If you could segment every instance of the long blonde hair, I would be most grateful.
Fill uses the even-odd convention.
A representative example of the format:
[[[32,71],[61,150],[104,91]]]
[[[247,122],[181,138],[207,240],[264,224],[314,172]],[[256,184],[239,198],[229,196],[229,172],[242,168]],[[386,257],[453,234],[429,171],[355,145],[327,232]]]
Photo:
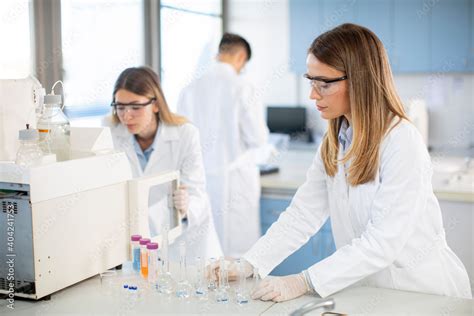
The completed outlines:
[[[343,158],[338,161],[338,152],[339,148],[338,135],[344,116],[329,120],[328,129],[322,142],[321,153],[326,172],[329,176],[334,177],[337,172],[337,165],[351,161],[348,173],[348,183],[353,186],[366,183],[375,179],[380,162],[379,155],[380,148],[383,138],[389,130],[394,119],[399,119],[394,126],[407,117],[401,101],[395,90],[392,74],[387,55],[382,43],[374,33],[365,27],[353,24],[343,24],[322,34],[313,41],[308,53],[313,55],[320,61],[348,75],[348,87],[353,137],[351,145]]]
[[[169,108],[163,93],[158,75],[149,67],[132,67],[124,70],[119,76],[115,83],[112,97],[115,102],[115,95],[118,90],[123,89],[141,96],[145,96],[151,99],[155,97],[159,110],[156,115],[156,119],[170,125],[182,125],[188,121],[185,117],[172,113]],[[113,116],[114,123],[118,123],[119,119],[116,113],[114,111]]]

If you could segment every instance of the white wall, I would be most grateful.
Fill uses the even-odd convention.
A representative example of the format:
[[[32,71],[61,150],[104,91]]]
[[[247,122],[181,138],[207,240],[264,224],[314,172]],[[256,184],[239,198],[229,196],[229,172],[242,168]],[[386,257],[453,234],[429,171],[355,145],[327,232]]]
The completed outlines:
[[[309,87],[305,81],[289,71],[290,58],[289,53],[289,15],[288,0],[229,0],[229,31],[237,33],[245,37],[251,44],[253,51],[253,57],[246,70],[246,75],[256,84],[258,92],[266,105],[307,105],[309,109],[309,120],[318,131],[323,132],[326,126],[325,122],[320,119],[312,101],[308,99]],[[464,148],[474,145],[474,74],[453,74],[433,73],[431,74],[414,74],[396,75],[395,80],[398,92],[406,105],[413,98],[424,98],[428,106],[430,123],[429,134],[429,144],[436,149],[444,148]]]

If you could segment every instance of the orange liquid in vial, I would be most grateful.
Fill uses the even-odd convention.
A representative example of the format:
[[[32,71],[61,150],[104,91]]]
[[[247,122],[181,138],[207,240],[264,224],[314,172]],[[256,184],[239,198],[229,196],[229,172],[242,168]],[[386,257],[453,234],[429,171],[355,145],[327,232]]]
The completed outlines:
[[[147,278],[148,276],[148,256],[147,252],[142,252],[141,255],[141,274],[143,278]]]

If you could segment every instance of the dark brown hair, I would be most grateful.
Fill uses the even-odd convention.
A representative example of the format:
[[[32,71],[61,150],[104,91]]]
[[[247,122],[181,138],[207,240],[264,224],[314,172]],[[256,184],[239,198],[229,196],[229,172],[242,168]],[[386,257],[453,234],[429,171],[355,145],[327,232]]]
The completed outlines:
[[[250,60],[251,56],[251,48],[249,43],[244,38],[239,35],[230,33],[225,33],[222,37],[222,38],[219,45],[219,53],[231,53],[231,54],[235,52],[237,48],[242,48],[246,51],[247,57],[247,61]]]

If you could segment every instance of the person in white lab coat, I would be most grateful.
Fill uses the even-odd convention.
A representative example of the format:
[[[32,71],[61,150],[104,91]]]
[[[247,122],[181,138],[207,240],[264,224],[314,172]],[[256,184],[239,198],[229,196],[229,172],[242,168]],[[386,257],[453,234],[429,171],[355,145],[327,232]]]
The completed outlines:
[[[127,68],[121,73],[116,82],[113,93],[113,102],[112,133],[115,148],[124,151],[129,159],[134,177],[150,175],[165,171],[180,170],[181,187],[173,193],[173,201],[176,208],[181,212],[185,219],[185,232],[170,247],[170,258],[178,258],[178,245],[181,240],[185,240],[187,244],[187,256],[194,259],[197,255],[206,258],[221,256],[222,252],[215,229],[208,198],[205,187],[205,176],[198,130],[188,122],[184,117],[173,114],[169,109],[160,85],[158,77],[154,71],[147,67]],[[162,208],[168,206],[168,194],[167,189],[158,187],[151,190],[149,215],[150,231],[152,237],[159,234],[164,220]]]
[[[188,117],[200,132],[208,190],[217,231],[225,255],[239,257],[249,249],[261,236],[259,211],[260,189],[259,171],[253,156],[253,150],[267,143],[268,131],[264,118],[262,105],[259,101],[252,86],[243,79],[239,74],[251,56],[251,49],[249,43],[239,35],[225,33],[222,38],[219,47],[218,61],[210,70],[183,90],[178,101],[178,113]]]
[[[247,276],[255,266],[263,278],[275,267],[309,240],[330,216],[336,248],[335,253],[298,274],[264,279],[251,296],[255,299],[282,301],[292,299],[309,292],[317,292],[322,298],[356,284],[464,298],[471,298],[470,282],[465,267],[447,244],[439,205],[431,184],[432,168],[430,158],[421,136],[413,124],[408,121],[402,104],[395,90],[389,62],[384,47],[375,34],[366,28],[352,24],[343,24],[321,35],[313,41],[308,53],[306,77],[311,84],[310,98],[315,101],[317,109],[328,122],[328,129],[307,174],[305,183],[299,188],[290,205],[257,243],[245,255]],[[236,268],[230,267],[230,278],[235,280]]]

